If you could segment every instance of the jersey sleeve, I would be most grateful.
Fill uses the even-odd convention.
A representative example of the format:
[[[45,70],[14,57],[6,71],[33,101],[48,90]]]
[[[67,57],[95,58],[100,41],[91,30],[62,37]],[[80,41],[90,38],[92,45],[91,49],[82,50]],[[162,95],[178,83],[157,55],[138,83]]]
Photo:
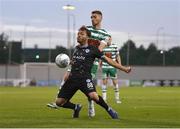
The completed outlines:
[[[101,39],[101,43],[105,43],[103,44],[107,45],[109,40],[110,36],[106,36],[102,41]]]
[[[103,33],[104,31],[104,36],[102,40],[101,39],[101,43],[104,43],[106,46],[109,41],[111,36],[106,30],[102,29]]]

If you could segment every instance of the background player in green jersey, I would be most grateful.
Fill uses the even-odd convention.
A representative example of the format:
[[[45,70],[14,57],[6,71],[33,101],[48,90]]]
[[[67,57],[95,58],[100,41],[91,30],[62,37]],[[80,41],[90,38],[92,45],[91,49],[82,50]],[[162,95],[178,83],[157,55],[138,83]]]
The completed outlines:
[[[116,103],[121,103],[119,96],[119,89],[117,77],[117,72],[116,68],[115,68],[107,63],[107,62],[102,61],[101,63],[102,71],[103,84],[102,85],[102,96],[105,101],[107,100],[107,88],[108,78],[111,78],[113,83],[115,93],[115,97]],[[108,43],[107,48],[106,46],[103,50],[104,55],[105,55],[110,58],[114,60],[115,61],[117,61],[120,65],[121,63],[121,59],[120,57],[118,48],[116,44],[112,44],[112,40],[110,37],[110,41]]]
[[[101,28],[102,17],[102,13],[99,11],[92,11],[91,16],[92,26],[87,26],[87,28],[91,33],[91,38],[90,36],[91,44],[93,45],[97,45],[100,51],[102,51],[105,46],[107,46],[107,43],[110,37],[110,36],[105,30]],[[96,78],[96,76],[98,68],[99,62],[97,58],[94,62],[93,66],[91,70],[92,80],[94,81]],[[88,107],[88,115],[91,117],[95,116],[95,113],[94,104],[92,100],[89,100]]]

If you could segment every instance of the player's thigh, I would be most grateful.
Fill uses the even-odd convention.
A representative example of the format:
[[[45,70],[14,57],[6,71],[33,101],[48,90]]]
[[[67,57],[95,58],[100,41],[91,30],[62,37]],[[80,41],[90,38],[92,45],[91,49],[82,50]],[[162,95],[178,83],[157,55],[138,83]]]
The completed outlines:
[[[108,69],[106,68],[102,68],[102,77],[103,79],[107,79],[108,75]]]
[[[98,69],[98,65],[94,64],[93,65],[91,69],[91,73],[93,79],[94,77],[95,79],[96,75]]]
[[[79,84],[79,88],[86,96],[90,96],[88,94],[92,92],[96,92],[96,89],[94,85],[93,84],[92,79],[88,78],[89,79],[84,79],[82,80],[80,86]]]
[[[98,96],[97,92],[91,92],[87,94],[88,97],[95,101],[98,101],[99,100],[99,96]]]
[[[109,75],[111,79],[117,79],[117,69],[115,68],[110,68],[109,71]]]
[[[75,94],[78,89],[78,88],[75,86],[79,84],[76,84],[76,81],[71,80],[73,79],[68,79],[64,84],[60,90],[58,94],[57,98],[63,98],[67,100],[71,99],[74,94]]]

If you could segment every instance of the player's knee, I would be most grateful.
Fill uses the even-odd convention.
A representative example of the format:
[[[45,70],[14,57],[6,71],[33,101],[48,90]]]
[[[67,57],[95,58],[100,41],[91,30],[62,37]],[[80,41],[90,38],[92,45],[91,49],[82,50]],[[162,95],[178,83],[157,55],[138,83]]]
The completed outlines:
[[[89,93],[89,98],[92,100],[97,101],[95,102],[99,101],[99,98],[97,93],[95,92],[91,92],[93,93]]]
[[[105,79],[107,78],[103,79],[103,85],[106,85],[107,83],[107,79]]]
[[[102,85],[101,89],[102,87],[102,91],[106,91],[107,89],[106,85]]]
[[[57,98],[56,101],[56,105],[59,106],[63,106],[65,104],[66,100],[63,98]]]

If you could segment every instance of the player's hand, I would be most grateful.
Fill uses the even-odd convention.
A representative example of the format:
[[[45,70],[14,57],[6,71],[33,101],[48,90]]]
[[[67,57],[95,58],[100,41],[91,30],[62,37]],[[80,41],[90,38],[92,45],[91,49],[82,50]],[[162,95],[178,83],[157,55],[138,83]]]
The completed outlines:
[[[125,71],[126,73],[130,73],[132,68],[131,68],[129,65]]]

